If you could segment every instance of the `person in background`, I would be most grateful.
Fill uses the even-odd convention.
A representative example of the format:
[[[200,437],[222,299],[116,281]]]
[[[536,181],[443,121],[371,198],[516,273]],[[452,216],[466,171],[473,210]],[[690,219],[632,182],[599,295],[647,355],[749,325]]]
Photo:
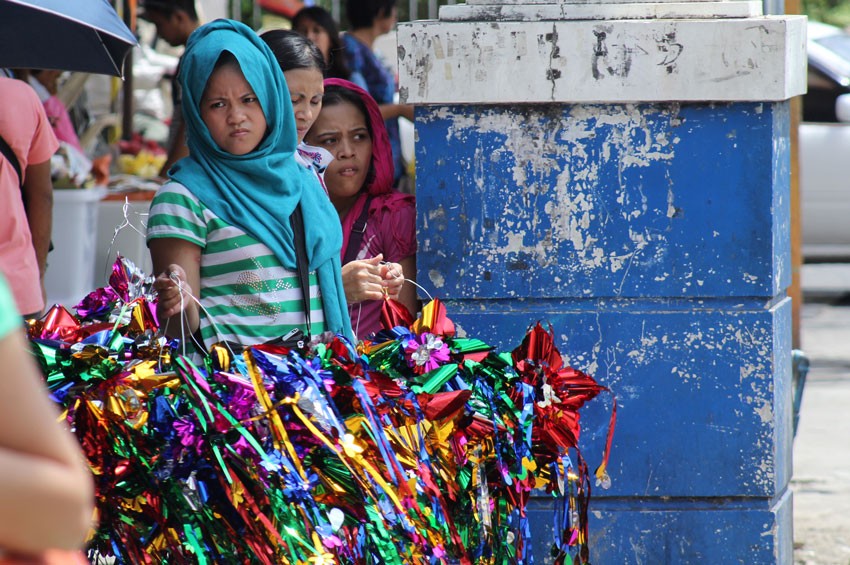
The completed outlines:
[[[297,158],[306,166],[313,167],[320,174],[332,158],[330,154],[318,148],[306,147],[303,142],[304,137],[318,116],[321,109],[322,102],[325,61],[317,46],[308,38],[292,30],[277,29],[263,32],[260,37],[271,49],[284,75],[295,119],[298,148]],[[323,187],[321,173],[318,177]]]
[[[0,77],[0,150],[0,204],[4,214],[0,226],[0,270],[10,285],[18,310],[28,317],[39,317],[45,306],[46,294],[44,284],[52,226],[53,194],[50,159],[59,146],[44,109],[34,90],[24,81]]]
[[[260,36],[270,47],[284,73],[295,115],[298,139],[298,155],[303,165],[314,171],[325,190],[324,173],[334,157],[325,149],[305,144],[302,140],[320,114],[324,89],[322,74],[324,60],[317,46],[304,36],[290,30],[270,30]],[[404,273],[403,268],[399,263],[384,262],[382,253],[363,259],[350,258],[342,266],[342,279],[348,305],[383,298],[384,294],[394,299],[399,299],[399,293],[402,288]]]
[[[398,118],[402,117],[413,121],[413,105],[394,103],[397,86],[394,74],[375,52],[374,47],[375,39],[393,30],[397,19],[396,0],[346,0],[346,14],[352,29],[342,36],[348,67],[351,72],[351,81],[367,91],[378,104],[384,119],[392,148],[395,172],[393,184],[398,185],[405,174],[406,166],[402,151]]]
[[[317,6],[312,6],[301,9],[292,20],[292,29],[309,39],[317,46],[323,56],[325,64],[324,78],[337,78],[349,80],[351,73],[347,66],[344,49],[337,24],[330,13],[326,10]]]
[[[314,336],[326,331],[352,337],[340,272],[341,231],[334,209],[313,174],[296,161],[296,124],[283,73],[269,48],[248,26],[229,20],[217,20],[200,27],[189,40],[180,73],[189,152],[169,173],[173,181],[161,186],[151,205],[147,237],[155,273],[160,273],[153,284],[158,293],[157,313],[163,329],[173,336],[200,331],[203,349],[222,340],[248,346],[276,339],[298,328]],[[302,211],[305,257],[299,261],[291,218],[298,208]],[[309,281],[302,287],[298,271],[302,266]]]
[[[30,352],[18,311],[4,277],[0,275],[0,369],[0,499],[0,562],[7,560],[16,563],[87,563],[80,549],[92,524],[94,500],[93,481],[78,444],[72,435],[57,423],[58,411],[50,401],[42,376]]]
[[[195,5],[195,0],[140,0],[141,7],[144,11],[140,13],[140,17],[149,21],[155,25],[158,37],[164,40],[173,47],[185,46],[189,37],[200,24]],[[171,81],[172,117],[169,126],[169,134],[167,144],[167,158],[159,173],[160,177],[167,178],[168,170],[180,159],[188,155],[188,147],[186,141],[186,131],[182,113],[182,94],[177,76],[179,71],[179,65]]]
[[[63,72],[59,70],[44,70],[34,69],[29,71],[28,82],[36,92],[44,107],[50,123],[58,140],[67,143],[77,149],[80,153],[84,153],[66,105],[58,97],[58,81]]]
[[[321,113],[305,138],[308,143],[329,150],[334,157],[324,176],[331,201],[336,209],[343,227],[343,263],[347,265],[352,261],[375,261],[375,267],[389,267],[389,272],[365,272],[373,284],[361,286],[361,293],[349,308],[352,326],[358,338],[364,339],[380,329],[384,279],[393,279],[402,284],[405,277],[413,280],[416,270],[415,200],[413,196],[400,193],[392,188],[393,162],[390,144],[378,105],[368,93],[353,83],[339,79],[326,79]],[[397,292],[398,299],[414,316],[418,309],[416,290],[413,284],[404,284]],[[393,267],[397,263],[402,268],[398,271]]]

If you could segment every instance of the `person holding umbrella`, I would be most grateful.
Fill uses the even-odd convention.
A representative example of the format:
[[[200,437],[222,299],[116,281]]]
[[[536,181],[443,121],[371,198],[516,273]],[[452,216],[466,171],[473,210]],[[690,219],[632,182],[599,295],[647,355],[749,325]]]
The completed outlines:
[[[85,154],[67,108],[58,95],[59,79],[64,71],[54,70],[33,69],[29,71],[26,79],[36,92],[44,107],[58,140],[71,146],[81,154]]]

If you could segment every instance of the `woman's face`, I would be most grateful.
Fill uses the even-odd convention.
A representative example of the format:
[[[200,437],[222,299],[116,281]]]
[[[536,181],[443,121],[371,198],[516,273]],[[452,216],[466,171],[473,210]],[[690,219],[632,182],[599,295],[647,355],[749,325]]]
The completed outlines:
[[[352,103],[344,102],[323,108],[318,118],[306,137],[308,143],[328,150],[335,157],[326,170],[324,179],[331,199],[339,211],[347,211],[357,198],[366,181],[371,166],[372,150],[372,142],[364,114]]]
[[[320,50],[326,62],[330,60],[331,39],[328,31],[313,20],[307,17],[302,17],[297,26],[295,31],[311,40]]]
[[[292,69],[284,72],[284,74],[291,98],[297,128],[298,142],[300,143],[319,115],[322,107],[322,96],[324,92],[323,81],[323,76],[320,70],[313,68],[306,68],[302,69]]]
[[[213,139],[221,149],[235,155],[244,155],[254,150],[260,143],[265,135],[267,124],[261,105],[253,90],[238,67],[233,65],[223,65],[214,71],[209,79],[201,101],[200,114]]]

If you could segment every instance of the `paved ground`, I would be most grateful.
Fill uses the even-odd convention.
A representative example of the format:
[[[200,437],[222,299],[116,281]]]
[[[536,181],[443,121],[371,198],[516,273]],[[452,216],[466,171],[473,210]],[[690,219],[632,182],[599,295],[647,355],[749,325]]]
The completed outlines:
[[[850,265],[832,266],[812,265],[803,268],[803,287],[806,296],[802,313],[802,346],[811,364],[803,394],[798,431],[794,446],[794,475],[792,481],[794,512],[795,563],[799,565],[850,565]]]

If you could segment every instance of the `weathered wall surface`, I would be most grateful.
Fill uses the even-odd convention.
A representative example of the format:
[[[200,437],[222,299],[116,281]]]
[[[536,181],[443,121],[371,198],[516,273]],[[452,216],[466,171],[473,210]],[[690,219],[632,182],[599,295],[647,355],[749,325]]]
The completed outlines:
[[[420,242],[419,272],[442,298],[668,297],[775,296],[790,284],[787,104],[706,105],[634,105],[504,106],[500,107],[448,106],[421,109],[417,116],[417,159],[428,163],[417,180]],[[776,190],[752,190],[756,186],[771,187],[776,182]]]
[[[607,105],[436,106],[417,110],[419,280],[445,301],[459,329],[507,350],[515,346],[523,328],[538,320],[552,324],[570,364],[593,375],[617,394],[620,406],[609,492],[596,489],[592,527],[596,563],[653,563],[661,550],[676,561],[709,555],[713,543],[722,543],[748,563],[784,562],[780,555],[791,554],[791,521],[777,522],[791,504],[786,489],[790,476],[790,303],[783,293],[789,283],[788,112],[787,103]],[[598,463],[611,403],[602,398],[586,411],[583,444],[591,466]],[[549,512],[536,513],[536,539],[543,544]],[[723,523],[758,520],[752,528],[724,530]],[[671,545],[670,536],[694,537]],[[707,526],[720,537],[702,537]]]
[[[805,90],[805,67],[785,64],[789,61],[805,61],[804,17],[774,17],[727,19],[720,25],[712,19],[674,20],[619,19],[612,21],[551,21],[423,22],[398,28],[399,68],[403,78],[400,90],[402,102],[425,103],[610,102],[655,101],[782,101]],[[690,6],[701,6],[704,2],[689,2]]]
[[[524,329],[538,320],[551,325],[566,361],[610,387],[620,402],[609,472],[613,483],[609,490],[594,489],[591,505],[591,562],[606,564],[698,563],[705,559],[734,563],[792,563],[791,495],[790,302],[784,291],[790,283],[789,98],[805,90],[804,19],[732,13],[753,8],[746,2],[571,3],[536,0],[475,0],[441,11],[441,21],[409,23],[398,30],[402,97],[417,104],[418,282],[445,302],[458,329],[508,351],[517,345]],[[601,397],[584,408],[582,450],[591,469],[600,461],[612,401]],[[550,563],[552,504],[541,496],[530,513],[537,562]],[[661,13],[682,12],[684,19],[659,19]]]

